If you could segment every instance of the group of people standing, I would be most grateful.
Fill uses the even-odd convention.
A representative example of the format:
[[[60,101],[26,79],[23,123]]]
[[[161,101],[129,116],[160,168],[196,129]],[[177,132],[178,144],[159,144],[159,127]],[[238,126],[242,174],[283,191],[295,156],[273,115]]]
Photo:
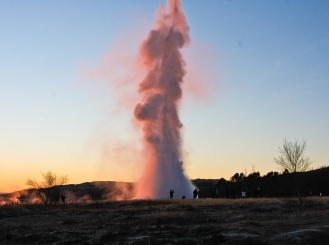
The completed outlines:
[[[199,189],[195,188],[193,192],[193,199],[197,199],[199,196]],[[173,199],[174,191],[172,188],[170,191],[170,199]],[[185,199],[185,196],[183,196],[182,199]]]

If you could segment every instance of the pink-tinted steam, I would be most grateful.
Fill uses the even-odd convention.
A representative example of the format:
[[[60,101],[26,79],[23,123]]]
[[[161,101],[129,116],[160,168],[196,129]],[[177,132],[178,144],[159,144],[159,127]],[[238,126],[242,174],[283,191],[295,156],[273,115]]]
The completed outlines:
[[[139,92],[142,98],[142,102],[136,105],[134,112],[135,118],[143,123],[144,143],[148,156],[144,172],[139,183],[137,191],[136,198],[161,198],[168,197],[170,189],[175,189],[175,197],[190,196],[192,192],[193,186],[184,174],[182,163],[181,140],[180,130],[182,126],[178,116],[178,105],[182,97],[181,85],[185,74],[185,63],[180,52],[181,48],[189,44],[190,40],[188,34],[189,30],[184,13],[181,8],[179,0],[167,0],[167,13],[161,4],[157,14],[157,18],[155,28],[149,32],[147,39],[143,42],[140,48],[140,54],[148,73],[139,85]]]
[[[183,49],[183,55],[187,62],[187,68],[186,66],[187,73],[184,78],[185,82],[181,85],[184,92],[184,101],[188,96],[188,100],[193,101],[198,103],[196,104],[206,104],[210,103],[214,98],[218,99],[217,95],[221,86],[219,82],[221,76],[219,67],[214,66],[219,62],[215,62],[216,58],[216,52],[210,44],[202,43],[198,42],[194,40],[192,45],[187,49]]]
[[[101,55],[98,60],[97,64],[93,65],[88,62],[81,64],[78,81],[84,86],[88,86],[88,90],[95,92],[97,97],[101,95],[109,98],[112,110],[110,116],[116,116],[125,109],[130,111],[133,106],[137,103],[139,99],[135,91],[136,79],[142,79],[145,73],[144,66],[140,61],[140,57],[136,57],[136,45],[132,44],[131,40],[140,40],[140,34],[128,33],[117,38],[115,42],[110,49]],[[106,113],[108,113],[108,106],[106,106]],[[86,77],[88,82],[89,83],[84,83]]]

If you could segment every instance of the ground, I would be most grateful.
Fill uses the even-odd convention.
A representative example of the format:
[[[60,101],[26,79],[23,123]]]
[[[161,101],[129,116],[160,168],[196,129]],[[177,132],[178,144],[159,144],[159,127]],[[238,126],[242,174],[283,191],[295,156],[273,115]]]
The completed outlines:
[[[303,210],[299,210],[295,205],[284,199],[265,198],[251,199],[182,199],[113,201],[90,203],[71,203],[49,206],[33,204],[0,206],[0,244],[98,244],[158,244],[227,244],[273,245],[298,244],[329,244],[329,197],[318,197],[308,199]]]

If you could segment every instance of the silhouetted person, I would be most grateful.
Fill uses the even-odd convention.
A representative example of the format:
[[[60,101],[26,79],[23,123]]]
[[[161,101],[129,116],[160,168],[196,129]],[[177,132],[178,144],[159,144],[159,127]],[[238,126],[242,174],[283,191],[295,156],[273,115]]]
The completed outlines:
[[[216,187],[215,192],[215,197],[218,198],[219,198],[219,191],[218,187]]]
[[[195,188],[193,192],[193,199],[196,199],[198,195],[198,190]]]
[[[66,198],[63,194],[61,197],[62,203],[65,203],[65,200]]]
[[[173,199],[174,190],[170,190],[170,199]]]

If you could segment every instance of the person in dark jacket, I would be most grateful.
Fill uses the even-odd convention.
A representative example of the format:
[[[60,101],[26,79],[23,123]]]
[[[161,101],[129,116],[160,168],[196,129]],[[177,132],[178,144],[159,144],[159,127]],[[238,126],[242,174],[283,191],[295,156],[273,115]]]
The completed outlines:
[[[174,190],[172,190],[174,189],[170,190],[170,199],[173,199]]]

